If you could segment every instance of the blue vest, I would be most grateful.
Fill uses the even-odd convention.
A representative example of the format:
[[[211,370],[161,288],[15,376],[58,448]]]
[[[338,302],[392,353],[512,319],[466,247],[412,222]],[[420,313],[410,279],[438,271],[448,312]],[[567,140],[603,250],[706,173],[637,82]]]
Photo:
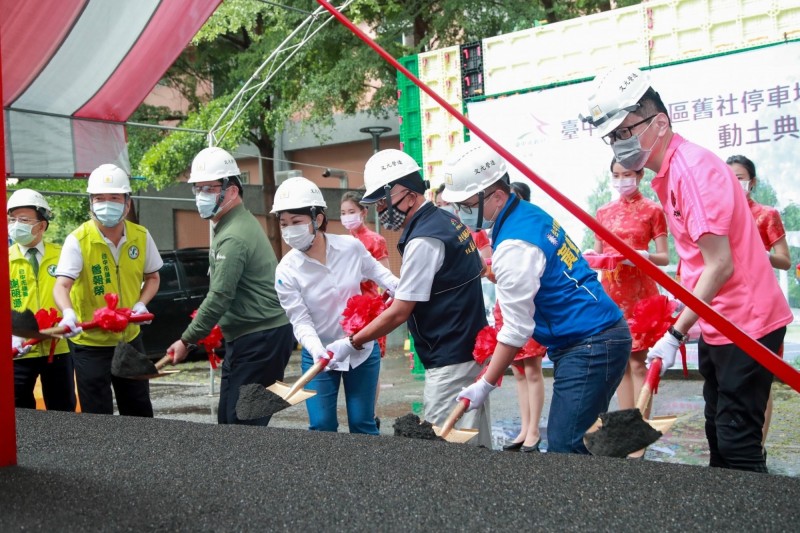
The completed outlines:
[[[478,332],[487,324],[480,279],[483,265],[476,246],[467,227],[454,217],[430,203],[425,203],[411,218],[398,243],[398,250],[402,256],[408,242],[417,237],[427,237],[439,240],[444,244],[444,262],[434,277],[429,301],[417,302],[407,324],[414,341],[417,354],[425,369],[444,367],[473,360],[474,343]]]
[[[535,326],[533,337],[537,342],[549,348],[564,347],[605,330],[622,319],[622,313],[616,304],[608,297],[597,278],[597,274],[588,265],[580,251],[556,220],[536,205],[511,197],[499,215],[493,230],[493,251],[506,239],[521,240],[537,246],[545,254],[546,264],[539,290],[534,298],[535,308],[534,316]]]

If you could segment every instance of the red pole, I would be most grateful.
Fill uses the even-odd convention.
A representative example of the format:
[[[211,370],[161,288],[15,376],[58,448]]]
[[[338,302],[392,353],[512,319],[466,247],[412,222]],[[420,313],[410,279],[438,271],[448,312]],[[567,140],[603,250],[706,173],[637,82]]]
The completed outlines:
[[[0,342],[5,343],[8,351],[3,355],[0,349],[0,467],[17,465],[17,457],[14,394],[13,363],[10,352],[11,324],[10,300],[6,300],[6,305],[0,307]],[[0,114],[0,145],[3,151],[0,155],[0,204],[6,213],[6,182],[5,141],[4,137],[5,129],[4,120],[5,114],[3,110]],[[8,247],[0,245],[0,286],[7,286],[9,282],[9,270]],[[0,224],[0,243],[8,243],[8,229],[6,224]],[[2,102],[2,57],[0,53],[0,102]]]
[[[784,361],[767,349],[667,275],[604,227],[595,219],[535,173],[520,160],[499,144],[455,109],[439,95],[405,68],[392,56],[342,14],[328,0],[315,0],[346,27],[439,104],[473,133],[498,153],[546,193],[569,211],[588,227],[595,232],[671,293],[749,354],[753,358],[785,383],[800,393],[800,373]]]

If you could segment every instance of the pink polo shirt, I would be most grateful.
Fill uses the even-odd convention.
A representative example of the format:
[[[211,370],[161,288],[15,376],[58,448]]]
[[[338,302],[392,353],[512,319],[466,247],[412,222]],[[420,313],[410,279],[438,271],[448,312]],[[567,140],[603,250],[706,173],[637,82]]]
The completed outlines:
[[[668,147],[660,170],[651,185],[661,201],[678,254],[681,259],[681,281],[688,289],[693,291],[704,268],[704,262],[696,240],[706,233],[728,237],[734,266],[734,274],[722,287],[711,303],[713,308],[752,337],[757,339],[791,322],[792,316],[788,303],[780,290],[747,202],[746,196],[729,167],[713,153],[674,134]],[[704,340],[711,345],[730,344],[729,340],[701,318],[699,322]]]

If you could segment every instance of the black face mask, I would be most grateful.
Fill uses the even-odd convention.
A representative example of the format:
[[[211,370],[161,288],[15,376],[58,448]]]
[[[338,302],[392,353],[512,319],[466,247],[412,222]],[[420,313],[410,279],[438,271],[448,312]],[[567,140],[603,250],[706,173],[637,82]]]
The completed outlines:
[[[388,208],[379,213],[379,220],[384,228],[390,231],[397,231],[401,229],[410,208],[403,212],[392,204],[390,195],[387,191],[388,203]],[[397,203],[401,203],[412,191],[406,191],[406,193]]]

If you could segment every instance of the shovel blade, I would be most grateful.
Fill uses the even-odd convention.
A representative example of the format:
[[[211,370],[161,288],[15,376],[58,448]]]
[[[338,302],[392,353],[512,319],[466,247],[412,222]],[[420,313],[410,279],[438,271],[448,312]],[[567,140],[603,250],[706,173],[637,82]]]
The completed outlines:
[[[181,370],[162,370],[157,373],[153,374],[148,374],[129,377],[126,379],[141,380],[149,380],[164,377],[170,376],[181,372]]]
[[[316,395],[316,391],[301,389],[293,394],[291,395],[293,396],[286,398],[292,386],[277,380],[275,383],[265,388],[286,400],[291,405],[295,405],[304,401]]]
[[[473,438],[478,435],[479,431],[475,429],[452,429],[443,440],[452,443],[456,443],[460,444],[469,442]],[[441,436],[441,428],[437,426],[433,426],[433,429],[437,436]]]
[[[601,414],[599,418],[600,426],[596,431],[591,431],[597,424],[593,425],[583,438],[584,444],[590,453],[594,455],[623,458],[629,454],[646,447],[655,442],[664,434],[657,430],[644,420],[639,410],[635,408]]]
[[[646,421],[656,430],[663,434],[667,433],[672,427],[677,420],[677,416],[659,416],[652,419]]]

